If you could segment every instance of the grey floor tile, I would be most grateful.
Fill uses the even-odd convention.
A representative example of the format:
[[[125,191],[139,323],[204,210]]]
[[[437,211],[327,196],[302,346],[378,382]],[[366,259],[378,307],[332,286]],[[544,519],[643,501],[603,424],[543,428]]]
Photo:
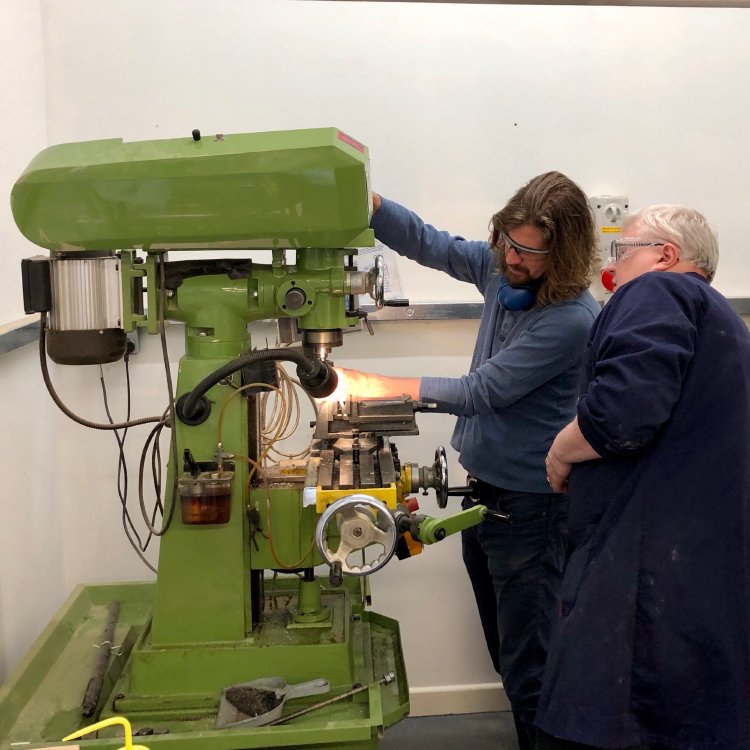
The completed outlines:
[[[381,750],[518,750],[512,715],[510,711],[423,717],[408,717],[386,731],[380,745]]]

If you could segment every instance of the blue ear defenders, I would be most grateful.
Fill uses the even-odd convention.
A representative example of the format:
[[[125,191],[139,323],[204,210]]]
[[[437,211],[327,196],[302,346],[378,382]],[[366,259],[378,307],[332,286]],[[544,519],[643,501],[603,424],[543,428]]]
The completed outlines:
[[[510,311],[525,311],[533,307],[540,284],[536,283],[531,285],[517,286],[512,286],[504,275],[503,275],[497,295],[497,300],[500,306]]]

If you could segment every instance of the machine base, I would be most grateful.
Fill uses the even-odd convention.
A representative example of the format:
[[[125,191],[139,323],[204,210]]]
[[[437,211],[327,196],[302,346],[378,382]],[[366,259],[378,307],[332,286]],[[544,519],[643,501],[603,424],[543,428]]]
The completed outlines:
[[[117,730],[104,730],[98,737],[62,745],[62,737],[108,716],[121,715],[129,719],[134,730],[148,735],[136,739],[153,749],[169,744],[182,750],[237,750],[255,748],[376,748],[384,730],[408,714],[408,690],[397,622],[347,603],[345,665],[339,663],[343,654],[304,646],[263,645],[261,636],[239,644],[198,644],[171,650],[198,665],[215,661],[224,664],[227,649],[234,650],[236,660],[251,665],[257,661],[266,673],[257,675],[249,665],[241,676],[246,680],[282,674],[289,682],[315,677],[332,677],[332,694],[298,699],[285,704],[285,715],[351,689],[354,684],[370,684],[370,689],[277,726],[214,729],[221,689],[182,693],[183,676],[178,674],[167,694],[148,695],[128,693],[134,660],[148,660],[148,639],[156,585],[147,583],[82,586],[75,590],[0,691],[0,750],[69,747],[116,750],[124,744]],[[112,652],[106,669],[100,702],[91,718],[81,716],[81,703],[100,647],[110,602],[119,601],[120,610]],[[236,671],[224,676],[220,670],[208,680],[226,686],[238,682]],[[395,683],[381,687],[377,681],[388,672],[396,673]],[[295,598],[291,587],[285,597],[289,607]],[[304,664],[304,673],[294,670],[291,663]],[[162,678],[170,685],[168,674]],[[280,597],[278,589],[271,596]]]

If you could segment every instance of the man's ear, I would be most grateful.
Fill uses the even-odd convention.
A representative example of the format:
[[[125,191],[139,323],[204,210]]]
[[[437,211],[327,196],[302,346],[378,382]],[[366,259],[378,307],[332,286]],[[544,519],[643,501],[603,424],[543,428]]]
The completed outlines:
[[[655,270],[667,271],[672,269],[680,260],[680,249],[674,243],[668,242],[662,246],[660,258],[658,260]]]

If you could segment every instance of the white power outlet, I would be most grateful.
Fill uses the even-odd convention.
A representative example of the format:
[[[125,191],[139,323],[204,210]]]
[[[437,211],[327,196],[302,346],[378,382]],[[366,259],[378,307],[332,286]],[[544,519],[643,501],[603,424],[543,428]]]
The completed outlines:
[[[141,328],[135,328],[134,331],[126,333],[128,355],[137,355],[140,351],[140,344]]]

